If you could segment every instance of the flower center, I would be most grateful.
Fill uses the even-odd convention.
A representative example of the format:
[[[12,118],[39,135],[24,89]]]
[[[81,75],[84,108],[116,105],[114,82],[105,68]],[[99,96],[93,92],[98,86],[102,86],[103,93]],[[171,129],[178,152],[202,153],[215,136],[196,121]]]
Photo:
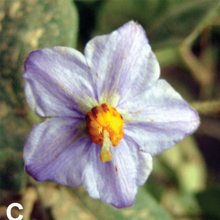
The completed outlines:
[[[123,118],[120,114],[114,107],[110,107],[107,103],[104,103],[99,106],[96,106],[91,109],[91,111],[86,114],[86,120],[87,130],[90,134],[90,138],[95,144],[99,144],[102,148],[100,156],[101,161],[103,162],[110,161],[112,160],[112,156],[110,152],[110,147],[112,142],[112,146],[116,147],[119,143],[119,142],[123,137],[124,133],[123,129],[123,125],[124,123]]]

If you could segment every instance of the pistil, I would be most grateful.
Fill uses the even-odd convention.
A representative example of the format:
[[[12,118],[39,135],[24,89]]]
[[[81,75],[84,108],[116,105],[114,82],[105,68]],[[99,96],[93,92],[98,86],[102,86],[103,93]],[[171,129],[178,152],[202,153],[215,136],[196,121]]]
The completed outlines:
[[[112,157],[112,153],[111,155],[110,150],[111,140],[110,140],[108,131],[104,129],[103,136],[103,143],[100,155],[100,160],[103,162],[111,161],[113,159]]]

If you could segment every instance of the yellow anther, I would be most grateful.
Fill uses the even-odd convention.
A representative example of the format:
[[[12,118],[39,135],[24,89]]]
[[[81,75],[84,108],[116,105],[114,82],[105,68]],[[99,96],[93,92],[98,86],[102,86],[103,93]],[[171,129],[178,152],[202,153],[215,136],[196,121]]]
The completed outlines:
[[[102,148],[100,156],[101,161],[104,162],[112,160],[112,156],[109,150],[110,144],[115,147],[119,144],[119,142],[123,137],[124,133],[123,129],[123,125],[124,123],[123,118],[120,114],[114,107],[110,107],[108,104],[104,103],[99,106],[96,106],[91,109],[91,111],[86,114],[86,119],[87,129],[90,134],[90,138],[95,144],[99,144]]]

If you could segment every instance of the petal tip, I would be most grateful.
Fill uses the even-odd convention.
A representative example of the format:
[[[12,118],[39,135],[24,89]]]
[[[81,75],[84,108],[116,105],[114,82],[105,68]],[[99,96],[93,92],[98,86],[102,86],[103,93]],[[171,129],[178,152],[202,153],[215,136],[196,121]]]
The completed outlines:
[[[125,28],[130,28],[135,30],[133,31],[137,31],[138,30],[142,32],[142,34],[143,32],[146,38],[146,34],[144,29],[139,23],[132,20],[126,23],[121,27],[118,29]]]
[[[201,122],[200,119],[199,115],[196,110],[192,109],[194,112],[195,118],[194,116],[192,124],[193,128],[191,133],[195,132],[198,128],[199,127]]]
[[[124,200],[121,201],[118,201],[109,203],[109,204],[118,209],[129,208],[133,206],[135,201],[135,197],[131,199],[128,201],[129,200],[124,201],[126,200],[122,201]]]

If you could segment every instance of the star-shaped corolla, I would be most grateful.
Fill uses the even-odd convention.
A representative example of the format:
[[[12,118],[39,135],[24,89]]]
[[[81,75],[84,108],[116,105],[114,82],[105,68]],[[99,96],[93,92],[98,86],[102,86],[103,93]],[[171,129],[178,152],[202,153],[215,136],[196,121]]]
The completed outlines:
[[[101,200],[118,208],[128,207],[133,205],[138,188],[145,183],[152,169],[152,156],[160,153],[170,148],[197,129],[199,122],[199,116],[180,95],[164,80],[159,80],[160,70],[158,62],[149,44],[143,28],[134,22],[129,22],[110,34],[93,38],[86,46],[84,55],[72,48],[62,47],[47,48],[30,53],[25,63],[25,72],[23,77],[25,82],[25,95],[30,108],[39,116],[45,118],[44,122],[34,125],[32,130],[28,137],[24,147],[24,158],[26,171],[38,181],[51,180],[61,184],[73,187],[83,185],[91,197]]]

